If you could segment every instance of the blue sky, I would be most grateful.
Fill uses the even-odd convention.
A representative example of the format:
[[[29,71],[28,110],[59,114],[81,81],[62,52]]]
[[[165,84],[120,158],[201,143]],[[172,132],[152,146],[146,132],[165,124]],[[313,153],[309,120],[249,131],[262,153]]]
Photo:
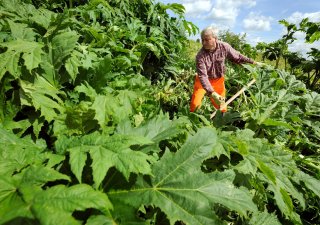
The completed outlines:
[[[257,42],[265,42],[269,43],[281,38],[285,31],[285,27],[277,21],[284,19],[289,22],[298,24],[303,18],[308,17],[311,22],[320,22],[320,0],[157,0],[163,3],[179,3],[184,5],[186,10],[186,19],[192,22],[199,27],[200,30],[210,25],[214,26],[221,30],[229,30],[234,33],[239,34],[246,34],[247,41],[254,46]],[[303,40],[304,36],[303,33],[297,33],[295,38],[299,39],[289,46],[289,50],[294,51],[298,51],[304,54],[310,49],[310,47],[320,48],[320,44],[319,41],[311,45],[309,44],[305,44]]]

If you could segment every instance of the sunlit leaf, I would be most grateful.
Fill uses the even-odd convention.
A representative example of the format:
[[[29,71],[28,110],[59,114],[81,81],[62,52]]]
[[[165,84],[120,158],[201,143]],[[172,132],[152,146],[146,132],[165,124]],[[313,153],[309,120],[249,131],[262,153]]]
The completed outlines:
[[[113,204],[118,204],[123,203],[138,207],[142,204],[147,205],[151,204],[161,209],[168,217],[171,224],[179,220],[183,221],[187,224],[223,224],[211,210],[211,205],[217,203],[236,211],[242,215],[246,216],[248,211],[255,211],[256,207],[251,200],[251,196],[247,190],[236,188],[232,183],[235,174],[231,171],[227,171],[223,173],[204,174],[200,168],[202,161],[210,156],[212,150],[216,143],[217,139],[216,133],[213,129],[203,128],[194,136],[189,138],[179,151],[175,153],[166,152],[159,162],[155,163],[152,167],[152,171],[154,176],[149,179],[145,180],[141,177],[136,184],[131,190],[122,190],[108,192]]]

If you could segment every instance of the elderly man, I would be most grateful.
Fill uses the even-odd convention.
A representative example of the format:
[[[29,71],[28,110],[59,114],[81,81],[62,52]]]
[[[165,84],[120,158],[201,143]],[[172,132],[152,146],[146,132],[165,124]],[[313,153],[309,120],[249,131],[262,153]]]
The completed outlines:
[[[196,61],[197,75],[195,79],[194,88],[190,105],[190,112],[194,112],[198,108],[200,107],[203,98],[205,94],[210,97],[212,103],[216,109],[219,109],[220,103],[224,101],[226,93],[225,88],[224,80],[225,68],[225,61],[226,59],[230,60],[234,63],[238,64],[249,63],[254,64],[258,64],[253,60],[241,54],[234,49],[227,43],[217,40],[217,30],[211,27],[206,27],[201,33],[202,47],[198,53],[196,57]],[[222,109],[222,113],[226,111],[226,109]]]

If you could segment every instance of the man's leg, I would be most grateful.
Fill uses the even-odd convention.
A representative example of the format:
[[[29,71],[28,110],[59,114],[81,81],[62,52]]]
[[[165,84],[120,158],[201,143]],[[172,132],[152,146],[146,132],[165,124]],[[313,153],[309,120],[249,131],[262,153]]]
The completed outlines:
[[[210,79],[209,80],[210,82],[215,91],[220,95],[224,97],[226,96],[226,93],[224,81],[225,80],[224,77],[220,77],[222,78]],[[210,99],[212,103],[216,109],[219,109],[220,106],[217,104],[216,103],[213,98],[210,98]],[[226,112],[227,110],[228,109],[223,109],[222,112]]]
[[[203,89],[203,88],[200,81],[199,77],[196,75],[194,84],[194,88],[191,100],[190,107],[190,112],[194,112],[195,110],[201,106],[202,100],[204,96],[206,93],[205,89]]]

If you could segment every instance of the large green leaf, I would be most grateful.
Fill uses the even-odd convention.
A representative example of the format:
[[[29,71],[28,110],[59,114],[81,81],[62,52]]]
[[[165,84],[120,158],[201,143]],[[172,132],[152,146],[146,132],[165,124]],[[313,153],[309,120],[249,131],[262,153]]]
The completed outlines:
[[[19,57],[20,59],[20,54],[12,53],[8,51],[5,52],[1,54],[0,55],[2,59],[0,63],[0,79],[2,79],[2,78],[7,71],[16,78],[20,76],[21,72],[21,69],[19,65],[18,67]]]
[[[38,67],[41,61],[41,55],[45,53],[42,50],[43,44],[38,42],[28,41],[20,39],[8,42],[0,43],[0,46],[8,49],[0,55],[2,59],[0,63],[0,80],[7,70],[13,77],[19,77],[21,74],[19,66],[20,54],[24,60],[24,64],[29,71],[33,69]]]
[[[90,109],[94,110],[95,114],[94,119],[97,120],[99,125],[103,128],[105,128],[108,122],[112,121],[116,124],[125,119],[127,119],[133,114],[134,110],[137,106],[136,101],[138,97],[138,93],[134,91],[124,90],[114,91],[113,93],[97,94],[95,90],[87,83],[79,85],[75,88],[78,93],[83,93],[91,99],[92,103]],[[119,81],[126,84],[128,80],[124,79]]]
[[[30,211],[30,205],[33,204],[33,199],[41,189],[40,187],[46,184],[51,181],[64,180],[70,180],[68,176],[64,175],[53,169],[44,167],[45,166],[34,166],[28,167],[21,172],[17,173],[12,176],[8,176],[5,174],[0,175],[0,224],[11,220],[26,219],[34,219],[33,212]]]
[[[35,196],[33,201],[32,208],[33,213],[37,219],[42,223],[40,224],[49,225],[62,224],[66,225],[75,224],[81,224],[80,222],[75,220],[72,216],[72,213],[77,210],[79,211],[87,209],[92,208],[98,209],[105,213],[109,210],[112,209],[112,205],[108,199],[107,195],[93,189],[89,186],[84,184],[74,185],[75,186],[68,187],[61,185],[55,186],[44,191],[39,192]]]
[[[109,94],[105,95],[97,95],[94,99],[94,103],[93,101],[92,107],[95,111],[96,112],[95,117],[101,127],[105,127],[106,123],[114,118],[114,119],[118,116],[117,113],[123,114],[117,109],[119,109],[119,105],[115,97]],[[127,113],[130,114],[130,113],[131,112]]]
[[[34,83],[31,83],[21,80],[21,85],[22,91],[20,95],[21,103],[23,105],[33,106],[36,110],[40,110],[42,116],[44,116],[47,121],[51,121],[58,116],[58,112],[61,113],[65,111],[64,105],[62,99],[57,95],[62,93],[55,87],[42,77],[37,75]]]
[[[153,143],[148,139],[140,136],[128,135],[123,135],[117,134],[112,136],[102,135],[97,132],[80,137],[73,137],[69,138],[65,137],[61,137],[56,144],[56,149],[61,152],[70,151],[70,161],[71,169],[81,183],[82,172],[87,158],[86,152],[90,154],[92,161],[91,165],[92,169],[93,179],[97,188],[100,185],[106,174],[111,167],[115,167],[117,169],[123,174],[125,178],[129,179],[130,173],[145,174],[151,175],[151,170],[149,162],[153,161],[153,157],[149,156],[142,152],[134,151],[129,147],[134,145],[137,146]]]
[[[156,116],[151,119],[146,121],[136,128],[131,126],[130,121],[124,121],[118,125],[117,130],[116,128],[117,133],[122,134],[135,135],[139,135],[150,139],[150,140],[155,143],[151,146],[149,146],[142,151],[146,152],[151,151],[155,152],[159,151],[158,145],[160,141],[175,137],[177,135],[185,132],[189,124],[189,121],[182,117],[174,120],[170,120],[168,114],[161,114]]]
[[[54,66],[57,71],[63,63],[66,58],[70,56],[71,56],[71,52],[75,49],[79,35],[74,31],[66,31],[60,33],[53,37],[51,44],[52,50],[52,62]]]
[[[29,41],[34,41],[36,34],[33,30],[34,29],[30,28],[25,24],[20,23],[16,23],[11,20],[8,20],[8,24],[9,24],[11,30],[11,34],[15,39],[19,39]]]
[[[32,219],[34,218],[32,214],[29,209],[29,207],[26,203],[21,197],[21,193],[18,193],[17,190],[16,184],[13,179],[6,178],[2,176],[0,176],[0,224],[4,224],[9,221],[13,220],[17,218],[23,218]]]
[[[311,190],[319,197],[320,197],[320,180],[316,179],[316,178],[309,175],[301,171],[295,175],[297,176],[293,178],[296,180],[299,180],[304,183],[307,188]]]
[[[86,225],[116,225],[115,221],[112,220],[112,219],[102,215],[97,215],[99,216],[92,216],[87,220]]]
[[[281,225],[277,218],[274,214],[270,214],[266,212],[258,212],[254,213],[251,220],[250,221],[250,225]]]
[[[305,110],[307,115],[310,115],[319,117],[320,113],[320,94],[319,94],[316,92],[313,92],[309,93],[304,96],[305,104]]]
[[[201,128],[194,136],[190,137],[182,147],[175,153],[166,151],[162,158],[152,166],[152,171],[153,175],[150,179],[146,179],[139,177],[135,186],[128,190],[113,190],[109,192],[110,200],[115,204],[127,204],[139,209],[140,205],[152,205],[158,207],[165,213],[172,224],[180,220],[187,224],[220,224],[224,223],[212,212],[212,207],[216,204],[220,204],[230,209],[236,211],[243,216],[247,216],[247,212],[253,212],[257,210],[256,206],[252,201],[251,196],[248,190],[236,188],[233,184],[235,176],[234,171],[229,171],[206,174],[201,171],[201,164],[206,158],[210,157],[217,142],[217,135],[215,130],[208,128]]]
[[[256,175],[255,179],[259,179],[268,184],[268,189],[274,193],[274,198],[281,211],[289,218],[295,221],[300,221],[299,217],[292,207],[293,198],[297,199],[302,208],[305,208],[305,201],[303,196],[296,188],[292,180],[298,176],[294,175],[299,171],[290,153],[286,152],[282,147],[269,144],[263,139],[253,138],[254,133],[249,130],[245,130],[241,131],[238,131],[234,137],[230,135],[228,139],[224,141],[225,147],[232,151],[235,151],[242,155],[243,159],[239,164],[235,165],[235,169],[242,173],[247,174]],[[247,152],[238,150],[243,146],[247,146]],[[297,182],[296,178],[294,182]]]
[[[41,186],[46,183],[50,181],[60,180],[64,180],[71,181],[69,177],[51,168],[49,168],[42,166],[31,166],[23,172],[23,176],[22,176],[20,185],[34,185]]]
[[[65,67],[73,82],[74,82],[77,76],[79,71],[78,68],[81,64],[81,63],[78,56],[76,56],[80,53],[76,54],[74,53],[72,54],[71,54],[70,58],[67,59],[65,65]]]
[[[0,175],[11,175],[16,172],[22,169],[31,164],[41,164],[46,158],[44,154],[42,154],[45,148],[43,146],[34,144],[32,141],[26,138],[22,139],[7,131],[0,127]]]

